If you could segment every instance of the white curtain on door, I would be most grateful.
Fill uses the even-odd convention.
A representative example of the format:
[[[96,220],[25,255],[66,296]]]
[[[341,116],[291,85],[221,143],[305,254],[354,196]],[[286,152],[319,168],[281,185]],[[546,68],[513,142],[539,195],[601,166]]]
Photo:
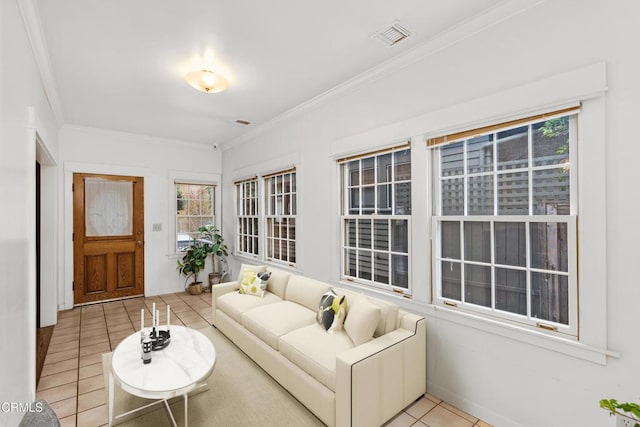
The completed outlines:
[[[113,181],[96,178],[85,178],[85,214],[86,236],[92,237],[101,236],[119,236],[132,234],[133,200],[133,183],[129,181]]]

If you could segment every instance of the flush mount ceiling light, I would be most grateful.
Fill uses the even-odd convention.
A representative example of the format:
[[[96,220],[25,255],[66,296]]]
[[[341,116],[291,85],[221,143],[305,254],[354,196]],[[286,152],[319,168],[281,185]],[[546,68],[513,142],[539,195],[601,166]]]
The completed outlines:
[[[224,77],[209,70],[198,70],[196,71],[192,71],[186,74],[185,79],[188,84],[200,91],[207,93],[217,93],[225,90],[228,86],[228,82]]]

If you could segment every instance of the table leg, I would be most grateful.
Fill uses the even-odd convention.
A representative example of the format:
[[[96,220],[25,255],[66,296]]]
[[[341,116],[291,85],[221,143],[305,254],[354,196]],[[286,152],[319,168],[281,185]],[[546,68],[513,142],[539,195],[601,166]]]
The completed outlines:
[[[114,403],[114,389],[115,385],[114,382],[113,375],[110,371],[109,374],[109,404],[108,408],[109,416],[109,427],[111,427],[113,421]]]
[[[164,399],[160,402],[164,402],[168,415],[169,416],[173,426],[176,427],[178,427],[177,423],[175,419],[170,406],[167,400],[165,399]]]
[[[188,427],[188,395],[186,392],[184,395],[184,409],[185,413],[184,415],[185,423],[185,427]]]

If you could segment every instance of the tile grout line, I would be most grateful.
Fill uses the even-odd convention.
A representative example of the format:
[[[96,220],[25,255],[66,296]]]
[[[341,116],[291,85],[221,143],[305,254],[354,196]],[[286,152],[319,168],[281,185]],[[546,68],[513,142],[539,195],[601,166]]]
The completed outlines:
[[[77,374],[76,389],[76,403],[75,412],[73,416],[74,426],[77,426],[78,422],[78,416],[77,418],[78,410],[79,397],[80,395],[79,390],[79,386],[80,354],[80,349],[82,330],[82,324],[84,307],[80,307],[79,325],[78,336],[78,364],[77,368],[78,370]]]

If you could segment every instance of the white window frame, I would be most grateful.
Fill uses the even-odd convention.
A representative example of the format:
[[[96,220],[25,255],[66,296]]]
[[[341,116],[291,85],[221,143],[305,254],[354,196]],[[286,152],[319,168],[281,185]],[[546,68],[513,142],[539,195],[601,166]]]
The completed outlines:
[[[261,252],[259,247],[261,225],[260,216],[261,211],[259,202],[261,193],[259,187],[259,180],[257,176],[253,178],[241,181],[235,183],[234,188],[236,199],[236,253],[248,257],[258,258]],[[253,186],[254,191],[254,195],[249,198],[245,197],[247,186]],[[245,246],[244,242],[244,238],[250,239],[252,243]],[[252,232],[242,232],[250,228],[247,224],[251,223]],[[245,207],[248,200],[250,207],[249,212],[246,211]],[[244,227],[240,225],[244,222]]]
[[[177,203],[176,184],[186,184],[209,185],[214,187],[214,224],[218,226],[219,230],[223,232],[221,225],[218,221],[221,217],[221,205],[222,195],[220,186],[221,184],[221,174],[214,174],[197,172],[177,171],[168,171],[168,178],[169,212],[169,224],[167,232],[168,242],[168,249],[167,253],[169,257],[177,259],[184,254],[177,250],[177,230],[176,226],[177,210]]]
[[[175,193],[176,213],[174,217],[175,225],[175,252],[177,253],[186,251],[186,247],[183,251],[178,248],[178,222],[180,217],[184,217],[206,219],[211,219],[211,224],[216,224],[216,218],[215,212],[216,206],[216,187],[214,184],[200,183],[193,183],[177,181],[174,183]],[[177,208],[177,185],[190,185],[206,187],[212,187],[212,212],[211,216],[205,215],[179,215]],[[198,237],[199,232],[196,230],[180,234],[188,234],[191,240]]]
[[[241,259],[254,263],[258,262],[273,265],[283,269],[303,273],[303,248],[298,243],[302,241],[303,227],[303,217],[302,213],[304,192],[303,185],[303,178],[301,171],[303,166],[299,153],[294,153],[289,155],[269,160],[263,160],[258,164],[251,165],[238,170],[232,175],[234,211],[237,219],[238,201],[235,184],[241,181],[256,178],[258,183],[258,235],[259,249],[258,256],[238,251],[237,237],[238,233],[237,220],[234,226],[235,239],[234,240],[233,255]],[[266,258],[266,224],[265,213],[267,209],[265,198],[266,191],[265,186],[265,178],[274,174],[283,173],[287,171],[296,171],[296,219],[295,223],[296,247],[296,263],[293,265]]]
[[[412,268],[414,284],[412,298],[402,298],[395,294],[372,291],[372,287],[360,286],[340,279],[341,271],[340,252],[331,253],[333,283],[392,300],[405,310],[420,313],[436,322],[453,323],[470,333],[477,331],[488,336],[524,344],[534,351],[542,349],[600,365],[607,365],[609,358],[620,358],[620,353],[608,347],[607,284],[612,272],[608,272],[607,234],[606,230],[607,218],[606,154],[607,140],[606,123],[607,64],[602,61],[567,71],[557,71],[548,77],[529,81],[507,89],[496,88],[489,94],[475,97],[413,117],[368,130],[364,132],[335,140],[331,143],[330,156],[334,160],[359,153],[389,147],[389,141],[398,141],[410,134],[413,143],[412,161],[414,165],[431,165],[433,151],[423,145],[425,140],[471,127],[476,128],[523,118],[580,104],[581,108],[578,130],[580,149],[573,158],[580,166],[578,173],[579,224],[578,235],[580,293],[579,297],[579,331],[577,340],[558,333],[550,334],[541,329],[525,327],[503,320],[434,303],[434,278],[430,260],[435,242],[432,227],[432,203],[433,177],[431,171],[418,171],[414,166],[412,212],[415,218],[426,218],[412,223],[414,264]],[[336,162],[332,179],[332,199],[337,207],[332,213],[331,238],[334,247],[340,248],[340,167]]]
[[[341,196],[340,221],[340,279],[373,288],[394,292],[408,296],[412,296],[412,238],[411,215],[401,215],[395,214],[395,195],[392,189],[390,200],[392,214],[377,214],[378,204],[378,166],[377,157],[391,153],[394,159],[394,153],[411,149],[410,143],[406,145],[383,150],[379,152],[363,153],[354,157],[361,162],[365,159],[373,158],[374,170],[374,183],[365,185],[362,182],[362,168],[360,167],[358,186],[349,185],[348,169],[347,165],[353,160],[338,161],[341,174],[340,188]],[[347,237],[346,223],[350,220],[361,220],[363,219],[380,220],[387,220],[389,224],[388,250],[375,249],[372,237],[371,248],[366,250],[372,252],[371,263],[371,279],[369,280],[359,277],[359,258],[356,254],[356,275],[346,274],[346,259],[348,250],[358,251],[359,232],[359,228],[356,224],[356,247],[347,245]],[[367,213],[353,214],[349,213],[349,190],[356,187],[361,189],[372,185],[374,189],[374,213]],[[407,253],[394,251],[391,249],[392,241],[391,232],[393,220],[406,221],[407,225]],[[407,288],[392,285],[392,261],[393,255],[407,256]],[[377,252],[388,254],[388,269],[389,283],[385,284],[375,280],[375,258],[373,254]],[[389,185],[393,188],[396,184],[407,183],[411,184],[411,196],[413,189],[413,179],[396,181],[395,172],[395,162],[392,161],[391,178],[385,185]],[[362,212],[363,202],[363,191],[359,191],[359,208]],[[413,165],[410,173],[413,175]],[[411,155],[409,160],[413,163]]]
[[[510,126],[504,126],[487,133],[494,134],[493,143],[493,171],[481,174],[493,176],[493,206],[495,215],[468,215],[467,178],[471,175],[467,171],[467,144],[463,145],[463,174],[454,176],[463,180],[464,215],[441,215],[441,186],[442,180],[440,147],[433,148],[432,160],[433,204],[432,228],[433,244],[432,269],[434,280],[434,303],[449,308],[462,310],[542,331],[549,334],[561,334],[571,339],[577,339],[579,328],[578,301],[578,236],[577,223],[578,201],[578,126],[575,120],[580,120],[579,111],[551,116],[544,119],[536,119]],[[570,171],[570,215],[533,215],[532,175],[535,170],[558,169],[558,165],[544,166],[533,166],[533,154],[531,125],[541,121],[566,116],[572,117],[569,122],[569,162],[566,166]],[[500,266],[494,262],[494,226],[495,222],[517,222],[525,224],[526,236],[526,267],[514,269],[526,271],[527,315],[521,315],[496,309],[495,268]],[[554,222],[567,224],[568,270],[566,274],[562,272],[532,269],[530,265],[529,224],[538,222]],[[531,316],[531,287],[529,271],[555,274],[568,277],[568,324],[558,323],[543,319],[538,319]],[[528,190],[529,215],[498,215],[498,197],[497,176],[506,173],[526,172],[528,173],[529,191]],[[528,166],[520,169],[498,170],[497,153],[497,133],[522,126],[528,126]],[[463,232],[464,222],[486,222],[490,223],[491,249],[491,263],[481,263],[464,260]],[[464,264],[491,266],[491,307],[487,307],[465,302]],[[441,256],[441,223],[448,221],[460,221],[461,250],[460,260],[450,260]],[[442,276],[441,268],[443,260],[461,264],[461,301],[443,297],[441,284]]]
[[[297,262],[297,172],[294,167],[294,169],[273,173],[263,177],[262,182],[264,190],[264,231],[263,235],[264,247],[264,259],[276,263],[283,264],[295,269]],[[281,225],[286,221],[289,225],[293,219],[295,239],[291,239],[291,234],[287,231],[287,237],[283,238],[282,230],[286,228]],[[272,195],[270,182],[273,178],[276,182],[276,186],[280,183],[280,192],[276,187],[276,193]],[[274,256],[269,254],[275,254],[275,245],[277,241],[280,246],[280,258]],[[285,176],[289,176],[289,191],[285,192],[284,184]],[[287,253],[285,258],[282,257],[282,241],[286,242]],[[282,197],[283,201],[281,206],[274,205],[273,200],[277,200],[278,196]],[[284,203],[284,197],[289,195],[289,202],[288,210]],[[275,226],[279,227],[278,237],[275,237]],[[293,257],[291,251],[291,244],[293,244]]]

